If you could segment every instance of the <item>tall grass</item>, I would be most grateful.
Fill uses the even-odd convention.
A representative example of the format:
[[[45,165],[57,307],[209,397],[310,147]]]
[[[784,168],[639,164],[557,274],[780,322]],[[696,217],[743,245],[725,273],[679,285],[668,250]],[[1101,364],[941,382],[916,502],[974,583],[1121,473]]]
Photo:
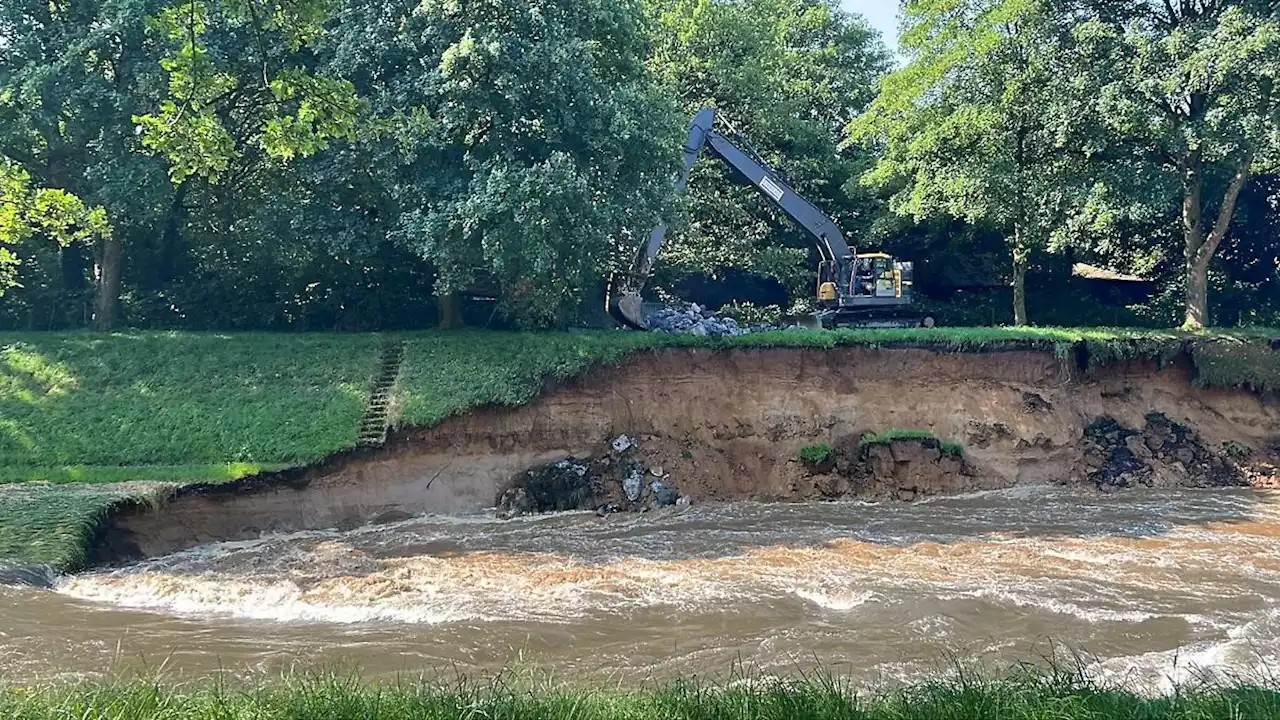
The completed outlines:
[[[148,681],[101,685],[60,685],[0,688],[0,716],[14,720],[62,720],[68,718],[102,720],[756,720],[1256,720],[1280,717],[1280,694],[1274,687],[1206,684],[1183,688],[1168,696],[1152,698],[1074,678],[1023,674],[1000,679],[953,676],[878,694],[859,694],[845,681],[821,675],[798,679],[710,686],[684,681],[649,688],[600,690],[565,687],[515,688],[502,683],[441,685],[418,683],[370,685],[337,676],[297,679],[274,685],[239,687],[216,684],[175,687]]]

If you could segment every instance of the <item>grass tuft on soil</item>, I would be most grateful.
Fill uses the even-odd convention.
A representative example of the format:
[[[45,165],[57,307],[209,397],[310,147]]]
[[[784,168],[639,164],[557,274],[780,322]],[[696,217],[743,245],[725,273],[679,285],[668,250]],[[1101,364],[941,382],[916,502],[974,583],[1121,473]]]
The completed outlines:
[[[891,428],[880,432],[867,432],[860,439],[860,447],[864,448],[872,445],[889,445],[895,442],[904,441],[915,441],[938,446],[944,454],[961,459],[964,453],[964,446],[957,442],[940,439],[927,430]]]
[[[503,718],[513,720],[649,720],[654,718],[692,720],[965,720],[980,718],[1016,720],[1206,720],[1210,718],[1272,718],[1280,716],[1280,693],[1272,686],[1206,683],[1185,687],[1162,697],[1149,697],[1071,677],[1040,676],[1024,673],[1007,678],[987,680],[970,676],[945,677],[877,694],[859,693],[845,680],[820,674],[789,680],[749,681],[717,686],[681,681],[636,689],[581,689],[565,686],[515,687],[499,680],[484,684],[462,681],[452,685],[404,682],[392,685],[369,685],[341,676],[322,676],[247,687],[228,687],[225,683],[179,686],[147,680],[126,683],[0,687],[0,716],[22,720],[93,718],[100,720],[208,720],[234,718],[266,720],[446,720],[470,718]]]
[[[824,443],[803,446],[799,452],[800,459],[807,465],[811,467],[822,465],[831,459],[835,456],[835,450],[830,444]]]

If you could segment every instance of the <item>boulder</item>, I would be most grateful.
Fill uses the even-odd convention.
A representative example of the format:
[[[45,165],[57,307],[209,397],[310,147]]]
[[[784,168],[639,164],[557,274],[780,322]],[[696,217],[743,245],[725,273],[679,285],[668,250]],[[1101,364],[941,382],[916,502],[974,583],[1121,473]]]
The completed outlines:
[[[680,499],[677,491],[669,488],[664,488],[656,493],[655,504],[659,507],[663,507],[675,505]]]

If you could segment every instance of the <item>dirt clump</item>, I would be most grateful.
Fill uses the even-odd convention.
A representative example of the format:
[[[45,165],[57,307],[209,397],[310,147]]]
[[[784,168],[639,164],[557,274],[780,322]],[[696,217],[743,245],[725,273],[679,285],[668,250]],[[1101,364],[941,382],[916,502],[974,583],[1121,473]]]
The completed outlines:
[[[756,498],[797,501],[831,501],[847,499],[912,501],[924,497],[993,487],[959,454],[947,450],[934,438],[906,439],[872,443],[859,442],[860,434],[841,439],[820,456],[806,458],[803,449],[794,459],[775,463],[770,474],[774,482],[757,489]],[[688,450],[672,451],[675,444],[669,439],[650,435],[645,441],[628,441],[621,451],[616,441],[589,457],[567,459],[540,465],[517,475],[500,490],[496,503],[498,516],[508,519],[524,515],[571,510],[594,510],[601,516],[617,512],[645,512],[665,506],[691,504],[692,498],[682,494],[675,477],[660,464],[673,461],[696,488],[700,466]],[[715,494],[711,488],[700,488],[699,498]],[[704,462],[702,466],[711,469],[714,463]]]
[[[993,487],[990,478],[984,480],[963,455],[947,451],[939,440],[933,438],[903,439],[871,443],[863,442],[861,433],[839,439],[835,445],[835,459],[831,472],[823,472],[821,468],[811,468],[809,481],[813,490],[805,499],[814,500],[833,500],[850,499],[910,501],[929,496]]]

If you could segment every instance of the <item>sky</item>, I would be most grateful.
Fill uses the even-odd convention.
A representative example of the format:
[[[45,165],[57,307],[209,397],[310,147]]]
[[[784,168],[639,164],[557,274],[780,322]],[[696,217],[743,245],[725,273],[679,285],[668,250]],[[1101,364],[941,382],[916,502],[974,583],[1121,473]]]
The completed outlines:
[[[885,43],[891,50],[897,47],[897,12],[899,4],[899,0],[842,0],[843,9],[862,15],[874,28],[880,31]]]

